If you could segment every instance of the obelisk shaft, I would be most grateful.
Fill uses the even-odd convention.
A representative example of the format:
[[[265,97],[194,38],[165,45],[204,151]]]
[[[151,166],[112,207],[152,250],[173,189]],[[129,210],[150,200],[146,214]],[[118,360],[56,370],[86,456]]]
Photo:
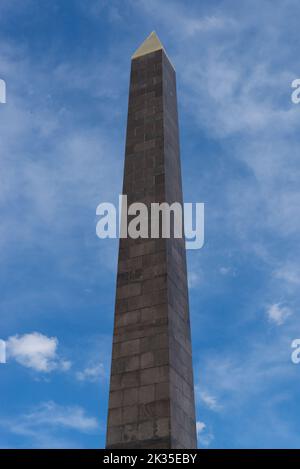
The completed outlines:
[[[166,239],[120,239],[112,359],[106,447],[112,448],[196,448],[196,438],[194,392],[187,281],[185,244],[183,238]],[[156,37],[151,36],[144,44],[133,57],[131,68],[123,191],[128,197],[128,203],[143,202],[149,207],[152,202],[182,202],[181,178],[175,71]]]

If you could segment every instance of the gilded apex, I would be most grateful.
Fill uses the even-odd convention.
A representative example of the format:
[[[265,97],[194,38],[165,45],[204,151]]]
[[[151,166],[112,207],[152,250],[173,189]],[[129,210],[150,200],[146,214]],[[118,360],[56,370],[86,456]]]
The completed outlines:
[[[154,30],[139,47],[132,56],[132,59],[154,52],[159,50],[164,49],[162,44]]]

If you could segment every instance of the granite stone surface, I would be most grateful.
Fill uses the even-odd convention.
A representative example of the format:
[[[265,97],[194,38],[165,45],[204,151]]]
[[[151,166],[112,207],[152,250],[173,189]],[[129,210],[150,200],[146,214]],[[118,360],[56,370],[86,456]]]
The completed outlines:
[[[160,235],[159,239],[121,239],[119,249],[112,359],[106,447],[111,449],[118,448],[197,448],[191,343],[185,245],[183,238],[164,239]],[[163,49],[133,58],[131,69],[123,189],[123,194],[128,195],[128,203],[143,202],[149,207],[152,202],[182,202],[181,176],[175,71]]]

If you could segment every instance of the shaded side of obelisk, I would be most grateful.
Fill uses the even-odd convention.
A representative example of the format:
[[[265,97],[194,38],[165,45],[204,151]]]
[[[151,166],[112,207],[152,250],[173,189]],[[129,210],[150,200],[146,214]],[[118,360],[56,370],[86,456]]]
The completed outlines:
[[[183,237],[166,239],[161,237],[157,239],[120,239],[114,327],[106,448],[197,448],[196,435],[194,393],[188,297],[185,244]],[[181,177],[175,72],[156,34],[152,33],[132,57],[124,172],[123,191],[128,197],[128,203],[143,202],[149,207],[152,202],[182,202]]]

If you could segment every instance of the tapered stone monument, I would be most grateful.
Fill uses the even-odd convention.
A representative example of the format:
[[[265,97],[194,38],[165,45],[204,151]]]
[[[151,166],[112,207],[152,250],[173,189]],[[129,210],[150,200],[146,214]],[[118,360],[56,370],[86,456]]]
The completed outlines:
[[[194,395],[185,244],[184,237],[176,238],[172,234],[169,239],[163,238],[161,232],[158,238],[120,239],[114,327],[106,447],[112,449],[123,448],[197,448]],[[154,31],[132,55],[123,188],[123,192],[128,198],[128,205],[134,202],[143,202],[149,207],[152,202],[182,203],[182,194],[175,71]]]

